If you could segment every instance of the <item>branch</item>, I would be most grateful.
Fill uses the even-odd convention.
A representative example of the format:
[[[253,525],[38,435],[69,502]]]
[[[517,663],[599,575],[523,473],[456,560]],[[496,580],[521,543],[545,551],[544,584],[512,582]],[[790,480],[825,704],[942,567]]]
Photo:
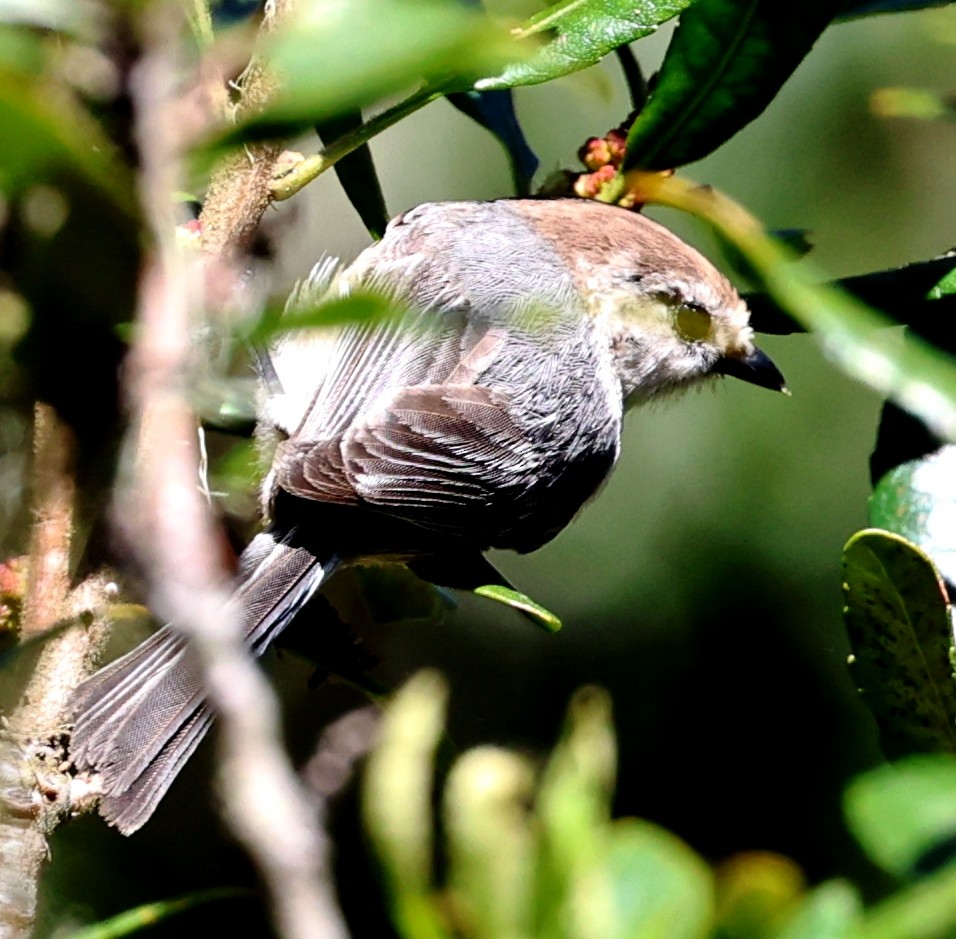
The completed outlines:
[[[70,810],[70,778],[66,772],[63,744],[66,734],[67,703],[74,687],[90,673],[108,632],[104,613],[112,587],[102,577],[91,578],[70,594],[70,568],[75,490],[72,436],[50,406],[39,403],[35,409],[33,479],[34,526],[32,530],[28,583],[21,626],[21,639],[43,641],[43,647],[19,704],[11,714],[0,741],[0,934],[6,939],[29,936],[36,913],[37,891],[41,869],[49,854],[47,836]]]
[[[214,257],[229,258],[248,249],[263,216],[273,199],[270,188],[283,148],[279,143],[257,143],[224,159],[213,174],[200,217],[203,251]],[[275,77],[255,59],[239,82],[240,99],[233,114],[236,119],[261,109],[276,91]],[[266,6],[262,29],[263,35],[273,31],[294,6],[294,0],[271,0]]]
[[[186,380],[194,363],[190,321],[204,301],[197,291],[211,271],[221,275],[224,261],[242,253],[268,201],[266,186],[271,150],[257,152],[249,166],[221,166],[207,200],[204,217],[216,223],[204,236],[206,278],[198,277],[176,247],[169,193],[180,187],[182,163],[171,125],[177,68],[169,26],[155,15],[149,25],[144,56],[136,71],[133,99],[142,170],[143,208],[155,238],[142,278],[137,314],[138,328],[126,375],[132,426],[126,445],[134,468],[129,481],[116,492],[116,521],[145,570],[151,608],[174,623],[192,644],[208,698],[219,718],[220,782],[227,820],[258,866],[269,892],[278,932],[289,939],[343,939],[347,935],[335,902],[327,860],[327,842],[316,821],[316,809],[305,794],[281,745],[278,709],[273,692],[242,641],[229,571],[224,568],[224,540],[199,486],[196,419],[190,406]],[[253,69],[244,87],[266,91],[268,78]],[[276,5],[277,13],[289,8],[288,1]]]

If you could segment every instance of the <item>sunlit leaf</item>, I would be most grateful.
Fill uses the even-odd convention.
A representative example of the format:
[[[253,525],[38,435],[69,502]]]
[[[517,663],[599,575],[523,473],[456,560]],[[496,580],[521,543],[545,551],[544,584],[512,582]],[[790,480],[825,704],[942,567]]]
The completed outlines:
[[[614,823],[607,859],[614,899],[614,935],[640,937],[644,939],[701,939],[710,935],[714,911],[714,890],[713,875],[708,865],[681,840],[666,830],[648,822],[627,819]]]
[[[526,757],[495,747],[485,746],[470,750],[456,761],[449,775],[445,793],[444,807],[450,859],[449,883],[455,897],[455,908],[462,921],[468,924],[470,935],[493,937],[516,937],[532,935],[534,905],[536,830],[529,808],[534,790],[534,766]]]
[[[952,584],[956,584],[956,446],[949,445],[921,458],[903,463],[884,475],[875,487],[869,503],[870,524],[893,531],[919,547],[932,561],[938,571]]]
[[[548,632],[557,632],[562,628],[562,622],[558,617],[526,595],[512,588],[496,584],[478,586],[474,591],[476,595],[502,603],[515,609],[527,615]]]
[[[956,761],[952,756],[925,756],[917,756],[872,770],[852,781],[845,795],[844,804],[849,827],[871,858],[887,871],[906,878],[924,868],[927,855],[956,839]]]
[[[798,4],[781,3],[776,0],[696,0],[681,17],[647,105],[635,121],[629,134],[624,168],[667,169],[700,159],[725,142],[764,110],[840,8],[837,0],[814,0]]]
[[[383,720],[379,742],[368,762],[363,789],[363,813],[366,826],[385,872],[394,916],[403,936],[409,939],[440,939],[449,935],[432,899],[432,791],[435,753],[441,737],[447,702],[447,687],[436,674],[423,672],[415,676],[394,697]]]
[[[802,870],[796,862],[782,855],[767,851],[751,850],[736,853],[718,865],[716,872],[717,900],[717,930],[719,935],[761,938],[773,934],[792,912],[806,889],[806,880]]]
[[[871,98],[871,106],[873,113],[882,118],[908,118],[924,120],[933,120],[943,118],[956,118],[956,104],[951,95],[946,95],[927,89],[904,87],[887,87],[874,92]]]
[[[945,594],[931,561],[903,537],[876,529],[856,533],[844,547],[844,615],[853,655],[852,664],[854,677],[879,726],[883,750],[890,758],[914,752],[956,752],[956,684],[953,679],[951,658],[952,624]]]
[[[953,259],[953,263],[950,270],[942,276],[930,290],[927,295],[928,299],[935,300],[956,295],[956,259]]]
[[[182,897],[145,904],[98,923],[69,932],[69,939],[114,939],[137,934],[156,924],[201,905],[212,902],[252,896],[249,891],[236,888],[220,888],[192,893]]]
[[[284,313],[281,309],[270,308],[244,337],[249,343],[264,344],[279,336],[308,330],[327,329],[358,323],[383,322],[401,317],[405,312],[386,298],[376,294],[356,291],[347,296],[298,305]]]
[[[773,939],[856,939],[862,918],[862,902],[854,887],[843,881],[830,881],[814,889],[800,905],[781,931]]]
[[[660,25],[678,14],[687,6],[690,0],[561,0],[533,17],[522,29],[514,31],[518,38],[544,43],[536,54],[527,61],[509,64],[500,74],[480,80],[476,86],[480,89],[508,88],[545,82],[593,65],[619,46],[636,40],[655,32]]]
[[[287,135],[325,120],[374,103],[389,95],[406,91],[427,81],[442,91],[468,90],[475,77],[520,55],[517,46],[504,27],[495,24],[481,12],[437,0],[394,3],[383,0],[314,0],[274,38],[268,56],[269,65],[276,70],[281,86],[266,109],[240,126],[226,141]]]

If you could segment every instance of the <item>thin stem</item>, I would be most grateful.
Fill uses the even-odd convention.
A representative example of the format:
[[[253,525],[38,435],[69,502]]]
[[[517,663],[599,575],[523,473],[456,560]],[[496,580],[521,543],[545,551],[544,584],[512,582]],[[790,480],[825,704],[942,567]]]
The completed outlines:
[[[617,48],[615,52],[620,64],[629,92],[633,111],[638,113],[643,110],[647,102],[649,92],[647,83],[639,63],[629,45],[625,44]]]
[[[289,172],[273,181],[270,187],[271,196],[276,201],[282,201],[291,197],[346,156],[399,121],[445,94],[446,90],[426,87],[372,118],[354,131],[341,137],[320,152],[297,163]]]

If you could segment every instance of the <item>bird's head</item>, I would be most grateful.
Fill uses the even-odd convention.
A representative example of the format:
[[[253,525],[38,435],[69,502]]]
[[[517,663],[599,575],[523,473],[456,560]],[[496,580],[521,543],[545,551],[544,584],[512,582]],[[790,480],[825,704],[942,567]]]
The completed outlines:
[[[608,343],[612,363],[627,404],[638,403],[718,375],[729,375],[769,389],[787,392],[785,380],[770,358],[755,345],[746,305],[726,277],[703,256],[665,228],[642,215],[584,200],[521,201],[520,210],[568,265],[585,309],[595,322],[595,334]]]

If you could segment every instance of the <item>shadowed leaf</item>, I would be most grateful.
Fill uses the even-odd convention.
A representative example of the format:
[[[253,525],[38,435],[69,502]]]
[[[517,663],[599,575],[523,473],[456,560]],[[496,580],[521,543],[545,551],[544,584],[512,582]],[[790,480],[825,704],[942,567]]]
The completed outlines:
[[[365,143],[338,161],[334,168],[340,183],[350,202],[373,238],[379,239],[383,236],[389,217],[380,183],[369,146]],[[327,143],[345,134],[361,128],[363,121],[361,111],[347,111],[339,116],[330,118],[317,124],[315,128],[321,139]]]
[[[942,256],[892,269],[848,277],[832,282],[834,286],[890,316],[895,324],[921,325],[930,321],[938,321],[947,316],[956,317],[956,299],[952,295],[956,286],[956,255],[950,252]],[[758,332],[774,334],[787,334],[803,331],[803,327],[786,313],[768,294],[748,293],[745,298],[751,310],[751,323]]]
[[[886,531],[866,530],[855,534],[844,547],[844,617],[853,653],[851,661],[854,678],[879,727],[882,749],[891,758],[915,752],[956,752],[956,692],[950,656],[952,627],[946,594],[929,559],[906,539]]]
[[[815,0],[799,4],[783,4],[773,0],[698,0],[682,15],[648,103],[630,129],[624,168],[668,169],[697,160],[716,149],[756,117],[770,104],[779,90],[838,11],[840,4],[832,0]]]

